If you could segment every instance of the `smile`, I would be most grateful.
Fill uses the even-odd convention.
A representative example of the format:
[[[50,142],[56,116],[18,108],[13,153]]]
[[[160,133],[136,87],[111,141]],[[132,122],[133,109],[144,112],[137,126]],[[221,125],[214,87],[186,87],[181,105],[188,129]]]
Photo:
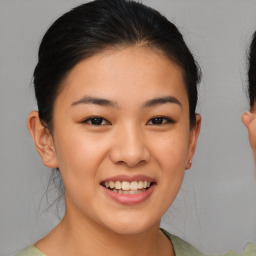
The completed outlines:
[[[142,193],[149,189],[153,183],[148,181],[144,181],[142,180],[140,181],[131,181],[133,182],[125,181],[106,181],[102,183],[103,186],[108,189],[116,193],[121,194],[125,194],[130,195]]]

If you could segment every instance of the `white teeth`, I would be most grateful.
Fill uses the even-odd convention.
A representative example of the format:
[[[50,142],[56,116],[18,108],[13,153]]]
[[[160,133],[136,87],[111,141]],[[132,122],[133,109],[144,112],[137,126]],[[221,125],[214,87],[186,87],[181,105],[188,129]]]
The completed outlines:
[[[130,183],[130,190],[137,190],[138,188],[137,182],[135,181],[134,181]]]
[[[126,181],[107,181],[103,183],[105,187],[108,188],[112,189],[113,192],[116,192],[122,194],[131,194],[140,193],[146,190],[146,188],[149,188],[151,183],[148,181],[134,181],[130,182]],[[129,193],[126,193],[127,192]]]
[[[129,190],[127,191],[123,190],[119,189],[121,190],[115,190],[114,188],[113,192],[120,194],[128,194],[129,195],[138,194],[146,191],[146,189],[138,190]]]
[[[130,185],[129,182],[125,181],[123,181],[122,184],[122,190],[129,190],[130,189]]]
[[[138,184],[138,189],[143,189],[143,181],[139,181]]]
[[[117,189],[121,189],[122,187],[122,183],[120,181],[116,181],[115,184],[115,188]]]
[[[115,186],[115,183],[112,181],[111,182],[110,180],[109,185],[112,190]],[[106,181],[105,184],[106,185]],[[106,187],[107,187],[108,186],[106,186]]]

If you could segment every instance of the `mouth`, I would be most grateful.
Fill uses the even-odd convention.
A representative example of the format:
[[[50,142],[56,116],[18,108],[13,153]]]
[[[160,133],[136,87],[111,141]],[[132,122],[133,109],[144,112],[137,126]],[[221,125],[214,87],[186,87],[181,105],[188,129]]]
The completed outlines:
[[[130,181],[132,182],[126,181],[113,181],[109,180],[111,181],[105,181],[101,183],[102,186],[109,190],[110,190],[115,193],[122,194],[131,195],[138,194],[142,193],[146,191],[155,184],[155,182],[145,181],[146,180],[134,181]]]

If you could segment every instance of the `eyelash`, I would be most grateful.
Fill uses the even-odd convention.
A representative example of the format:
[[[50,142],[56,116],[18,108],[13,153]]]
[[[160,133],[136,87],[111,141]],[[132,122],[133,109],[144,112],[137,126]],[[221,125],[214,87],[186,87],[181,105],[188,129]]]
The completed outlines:
[[[176,123],[175,121],[167,117],[161,116],[157,116],[155,117],[150,119],[147,123],[149,125],[154,125],[159,126],[168,124],[172,124]],[[155,123],[156,124],[152,123],[153,120],[157,122]],[[157,123],[158,122],[160,121],[160,123]]]
[[[84,123],[89,124],[94,126],[111,125],[111,123],[107,120],[104,118],[100,116],[93,116],[88,118],[81,122]],[[162,116],[157,116],[155,117],[150,119],[146,124],[149,125],[154,125],[159,126],[167,124],[172,124],[176,123],[175,121],[169,118]]]
[[[112,124],[107,120],[102,117],[98,116],[92,116],[94,117],[90,117],[86,119],[83,121],[81,122],[84,123],[89,124],[95,126],[110,125]],[[94,122],[96,123],[93,123]]]

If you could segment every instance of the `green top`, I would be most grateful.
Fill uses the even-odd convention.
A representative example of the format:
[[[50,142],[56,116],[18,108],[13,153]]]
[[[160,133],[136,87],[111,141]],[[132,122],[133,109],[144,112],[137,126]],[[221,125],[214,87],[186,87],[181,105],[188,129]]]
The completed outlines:
[[[194,247],[190,244],[178,237],[174,235],[170,234],[166,231],[162,229],[161,229],[164,234],[168,237],[172,244],[174,249],[175,255],[176,256],[204,256],[206,255],[200,252]]]
[[[33,244],[32,246],[31,246],[17,254],[15,255],[18,256],[46,256],[45,254],[40,251],[35,247],[34,246]]]
[[[175,253],[176,256],[206,256],[206,255],[200,252],[190,244],[178,237],[170,234],[166,231],[162,229],[161,229],[164,234],[169,238],[173,246]],[[239,254],[233,251],[230,251],[226,254],[221,256],[256,256],[256,245],[250,243],[250,244],[247,245],[242,254]],[[28,248],[17,254],[16,256],[46,256],[45,254],[40,251],[32,245]],[[214,255],[217,256],[219,255]]]
[[[219,255],[220,256],[256,256],[256,245],[251,243],[248,243],[244,249],[243,253],[241,254],[238,253],[232,250],[227,253],[224,255]],[[219,256],[217,255],[215,255],[215,256]]]
[[[207,256],[207,255],[200,252],[190,244],[187,242],[176,236],[170,234],[166,231],[162,229],[161,229],[166,236],[170,239],[174,248],[175,254],[177,256]],[[249,243],[245,248],[242,254],[240,254],[234,251],[230,251],[225,254],[219,255],[212,255],[215,256],[256,256],[256,245]]]

